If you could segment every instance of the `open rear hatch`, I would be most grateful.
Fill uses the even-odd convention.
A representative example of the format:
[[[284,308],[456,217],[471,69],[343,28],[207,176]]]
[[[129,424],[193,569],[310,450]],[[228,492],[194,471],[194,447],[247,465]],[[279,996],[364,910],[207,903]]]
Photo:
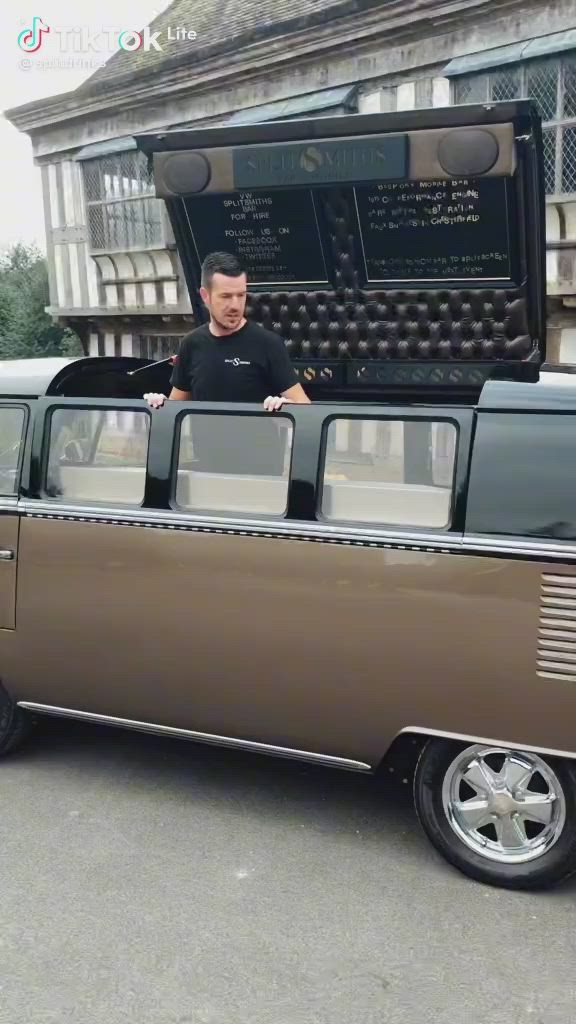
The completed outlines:
[[[249,289],[247,316],[281,335],[311,397],[384,399],[393,394],[424,400],[474,400],[488,377],[534,379],[545,358],[545,253],[542,142],[539,116],[531,102],[465,106],[387,114],[356,115],[137,135],[137,146],[151,158],[157,195],[166,201],[197,322],[204,322],[207,314],[198,294],[201,262],[210,251],[238,253],[247,267]]]

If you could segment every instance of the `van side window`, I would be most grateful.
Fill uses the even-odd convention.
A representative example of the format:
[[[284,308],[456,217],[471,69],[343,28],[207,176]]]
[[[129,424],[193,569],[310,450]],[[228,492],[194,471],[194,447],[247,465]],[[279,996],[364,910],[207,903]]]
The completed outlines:
[[[47,496],[67,501],[106,502],[116,504],[141,504],[144,496],[150,422],[150,415],[145,412],[116,410],[80,409],[76,407],[56,409],[51,416],[45,486]]]
[[[321,505],[321,515],[330,521],[365,523],[386,526],[430,528],[446,528],[451,522],[452,494],[457,442],[457,427],[452,423],[440,422],[340,418],[330,421],[325,438],[325,458]]]
[[[177,507],[194,511],[247,515],[283,516],[287,506],[293,430],[292,421],[286,416],[189,413],[181,418],[176,488]]]
[[[478,534],[507,535],[576,540],[576,417],[570,415],[506,413],[487,412],[479,414],[474,443],[467,506],[466,531]]]
[[[25,420],[25,411],[20,407],[3,406],[0,409],[0,495],[14,495],[18,490],[18,471],[22,446]]]

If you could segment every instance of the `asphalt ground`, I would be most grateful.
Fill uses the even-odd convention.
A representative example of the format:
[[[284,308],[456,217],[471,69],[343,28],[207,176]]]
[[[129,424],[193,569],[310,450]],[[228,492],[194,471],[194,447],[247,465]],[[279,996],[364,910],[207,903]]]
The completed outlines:
[[[511,893],[472,882],[444,863],[422,834],[413,812],[409,787],[398,782],[113,730],[45,720],[25,748],[0,763],[0,1024],[389,1024],[571,1024],[576,1018],[576,881],[540,894]]]

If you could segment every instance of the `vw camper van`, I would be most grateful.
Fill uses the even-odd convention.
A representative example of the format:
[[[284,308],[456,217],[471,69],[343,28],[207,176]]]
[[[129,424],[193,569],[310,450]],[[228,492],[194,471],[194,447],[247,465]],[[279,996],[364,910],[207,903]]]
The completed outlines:
[[[408,747],[417,751],[413,790],[417,814],[431,842],[454,866],[477,880],[512,888],[542,888],[576,871],[576,377],[546,364],[542,144],[539,118],[529,101],[388,114],[359,115],[138,135],[171,221],[196,320],[207,319],[198,294],[200,264],[209,251],[226,250],[242,256],[249,275],[247,316],[280,334],[312,403],[271,413],[240,403],[171,402],[153,412],[142,399],[146,391],[169,391],[170,362],[110,357],[0,363],[0,752],[14,750],[39,715],[54,715],[275,755],[357,772],[374,773]],[[194,436],[207,421],[234,456],[233,472],[198,462]],[[239,421],[258,445],[283,443],[282,471],[254,473]]]

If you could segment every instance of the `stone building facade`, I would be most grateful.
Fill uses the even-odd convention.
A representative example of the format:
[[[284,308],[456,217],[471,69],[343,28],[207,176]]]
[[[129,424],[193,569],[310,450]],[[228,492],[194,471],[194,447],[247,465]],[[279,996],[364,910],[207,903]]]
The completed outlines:
[[[386,111],[531,96],[538,102],[544,120],[547,220],[547,269],[549,304],[549,359],[576,364],[576,0],[238,0],[234,22],[222,24],[220,0],[176,0],[149,28],[161,40],[162,50],[117,53],[77,90],[6,111],[9,120],[32,139],[34,159],[42,168],[52,316],[77,330],[89,354],[138,354],[154,359],[171,353],[194,322],[172,233],[161,202],[155,198],[145,159],[134,149],[133,132],[325,115],[330,113]],[[169,38],[180,25],[196,38]]]

